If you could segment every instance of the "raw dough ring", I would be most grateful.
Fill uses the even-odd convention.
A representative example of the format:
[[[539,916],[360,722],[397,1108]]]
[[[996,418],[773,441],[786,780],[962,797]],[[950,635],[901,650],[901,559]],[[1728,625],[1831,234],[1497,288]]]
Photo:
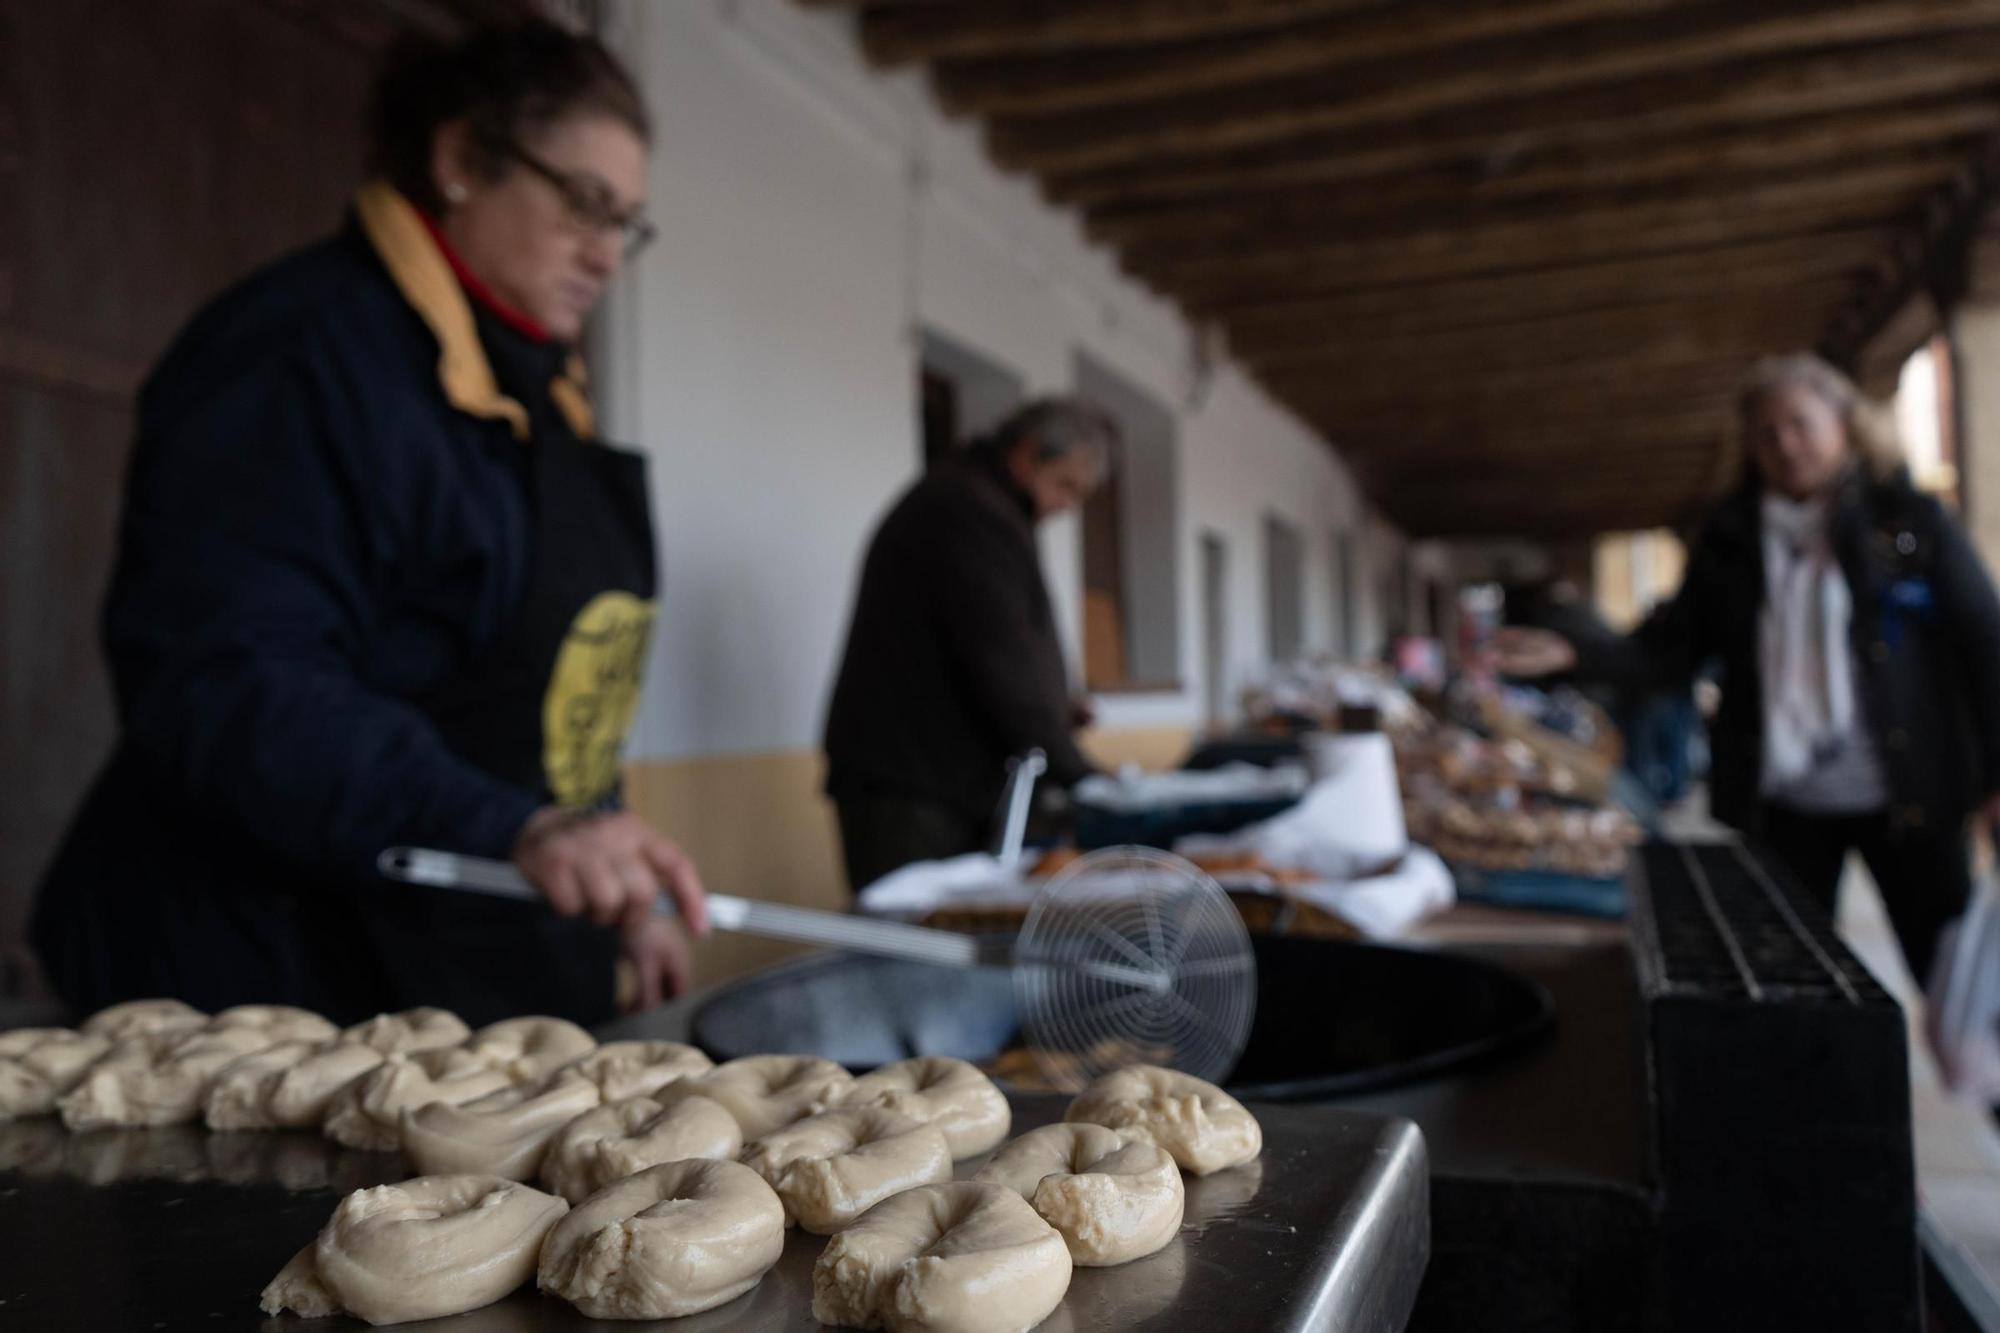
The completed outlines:
[[[954,1160],[963,1160],[989,1151],[1005,1139],[1011,1126],[1011,1109],[1003,1093],[985,1074],[966,1061],[948,1057],[917,1057],[887,1065],[857,1079],[842,1102],[846,1106],[879,1106],[928,1124],[935,1124],[944,1134]]]
[[[1074,1262],[1081,1266],[1112,1266],[1140,1258],[1164,1248],[1178,1232],[1183,1219],[1186,1192],[1177,1163],[1148,1137],[1091,1124],[1056,1124],[1033,1130],[1005,1146],[972,1179],[1000,1184],[1019,1193],[1063,1236]]]
[[[1261,1127],[1242,1104],[1214,1085],[1190,1075],[1155,1066],[1131,1065],[1100,1077],[1071,1101],[1064,1120],[1144,1130],[1186,1170],[1199,1177],[1256,1159],[1262,1148]]]
[[[252,1028],[235,1027],[217,1030],[163,1031],[123,1041],[93,1065],[57,1103],[66,1126],[72,1130],[176,1124],[200,1118],[206,1089],[220,1070],[240,1057],[274,1044],[264,1032]]]
[[[367,1047],[386,1055],[419,1051],[459,1045],[471,1037],[470,1028],[455,1014],[442,1008],[418,1007],[394,1013],[382,1013],[346,1029],[341,1035],[343,1041]]]
[[[103,1009],[84,1022],[80,1029],[84,1034],[108,1037],[115,1042],[156,1032],[189,1030],[203,1025],[209,1020],[207,1015],[181,1001],[172,999],[147,999],[124,1002]]]
[[[307,1057],[280,1074],[269,1088],[264,1109],[271,1124],[277,1127],[320,1128],[338,1095],[383,1064],[387,1057],[380,1050],[344,1039],[319,1045]]]
[[[686,1096],[699,1095],[719,1103],[736,1118],[746,1140],[754,1140],[836,1103],[854,1080],[840,1065],[823,1058],[793,1055],[759,1055],[732,1060],[703,1075],[684,1079],[659,1090],[654,1097],[664,1105],[673,1105]]]
[[[80,1081],[91,1065],[114,1047],[111,1038],[59,1028],[26,1028],[0,1033],[0,1122],[15,1117],[42,1115],[55,1110],[58,1098]]]
[[[635,1097],[612,1102],[575,1118],[550,1140],[543,1159],[541,1179],[544,1186],[575,1204],[608,1185],[656,1165],[695,1158],[734,1160],[744,1145],[736,1118],[714,1101],[692,1096],[667,1109],[651,1098]]]
[[[596,1083],[606,1103],[647,1096],[672,1083],[708,1072],[715,1066],[709,1057],[694,1047],[671,1041],[621,1041],[604,1044],[567,1067]]]
[[[477,1309],[509,1294],[533,1275],[540,1248],[551,1227],[569,1210],[564,1201],[521,1184],[480,1176],[435,1176],[356,1191],[343,1198],[319,1236],[290,1261],[262,1292],[260,1308],[272,1316],[288,1309],[308,1318],[346,1312],[377,1325],[437,1317]]]
[[[560,1018],[535,1016],[510,1019],[492,1023],[474,1032],[464,1048],[488,1064],[507,1073],[514,1084],[533,1083],[596,1049],[598,1043],[583,1028]]]
[[[513,1085],[513,1078],[462,1048],[451,1047],[386,1058],[370,1072],[351,1083],[334,1098],[324,1121],[324,1131],[338,1142],[356,1149],[389,1151],[400,1147],[401,1113],[437,1101],[460,1104]]]
[[[823,1323],[847,1327],[963,1333],[1024,1333],[1045,1319],[1062,1300],[1072,1277],[1072,1260],[1062,1238],[1015,1191],[990,1183],[959,1182],[921,1186],[888,1199],[833,1237],[814,1265],[812,1313]]]
[[[826,1112],[797,1122],[748,1145],[740,1159],[770,1184],[785,1206],[787,1218],[813,1234],[830,1235],[884,1199],[919,1185],[944,1182],[952,1179],[952,1155],[942,1129],[880,1107],[870,1106]]]
[[[289,1040],[240,1057],[224,1067],[206,1089],[203,1100],[203,1118],[209,1129],[220,1131],[256,1130],[278,1127],[268,1112],[270,1092],[280,1078],[319,1049],[319,1043]]]
[[[600,1190],[578,1206],[550,1232],[543,1247],[538,1272],[539,1289],[567,1301],[591,1318],[653,1319],[679,1317],[714,1308],[752,1289],[784,1251],[784,1208],[766,1183],[747,1167],[730,1161],[688,1160],[654,1166]]]
[[[539,1090],[505,1088],[458,1106],[438,1101],[401,1113],[401,1145],[405,1156],[420,1174],[480,1174],[520,1181],[532,1180],[539,1170],[545,1149],[555,1134],[572,1120],[599,1105],[601,1098],[596,1084],[563,1071]]]
[[[218,1012],[208,1023],[208,1030],[215,1031],[243,1028],[258,1031],[266,1036],[268,1044],[293,1041],[319,1042],[334,1039],[340,1035],[340,1029],[329,1020],[314,1012],[293,1005],[238,1005]]]

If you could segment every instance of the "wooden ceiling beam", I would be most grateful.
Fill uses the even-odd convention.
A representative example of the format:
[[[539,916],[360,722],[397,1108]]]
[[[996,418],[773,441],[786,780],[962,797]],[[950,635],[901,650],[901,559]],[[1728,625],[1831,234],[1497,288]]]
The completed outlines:
[[[1366,327],[1328,328],[1318,336],[1251,341],[1231,338],[1231,352],[1260,371],[1291,365],[1362,363],[1377,360],[1412,360],[1441,365],[1499,363],[1506,356],[1530,349],[1540,359],[1580,355],[1605,346],[1681,337],[1701,344],[1746,339],[1761,341],[1814,338],[1850,288],[1845,282],[1823,282],[1787,289],[1781,300],[1751,305],[1712,294],[1702,299],[1544,317],[1508,325],[1387,333]]]
[[[1621,254],[1620,236],[1664,230],[1723,236],[1762,217],[1822,207],[1851,209],[1858,203],[1887,217],[1915,205],[1923,191],[1951,177],[1964,166],[1963,153],[1931,152],[1901,154],[1759,182],[1607,193],[1585,199],[1525,200],[1482,208],[1434,209],[1384,215],[1336,211],[1329,199],[1319,208],[1291,204],[1203,214],[1134,226],[1114,240],[1123,261],[1134,271],[1151,274],[1209,270],[1256,263],[1281,264],[1289,257],[1368,243],[1399,244],[1423,237],[1450,238],[1445,248],[1461,249],[1474,237],[1593,237],[1598,248]]]
[[[972,3],[871,4],[858,16],[862,46],[873,63],[886,66],[959,57],[1044,53],[1198,39],[1272,28],[1350,11],[1385,7],[1380,0],[976,0]],[[824,5],[844,0],[806,0]]]
[[[1904,215],[1932,174],[1925,170],[1899,190],[1883,189],[1846,198],[1744,211],[1720,207],[1714,214],[1654,209],[1641,216],[1619,216],[1619,210],[1595,211],[1461,232],[1445,227],[1397,237],[1192,256],[1171,262],[1128,262],[1127,268],[1199,315],[1221,307],[1304,296],[1560,267],[1565,264],[1681,254],[1753,242],[1887,224]]]
[[[1266,32],[1210,34],[1203,40],[1150,45],[940,59],[932,66],[932,80],[941,104],[954,114],[982,116],[1070,111],[1169,96],[1298,74],[1358,66],[1502,38],[1515,38],[1609,18],[1628,19],[1686,5],[1686,0],[1543,0],[1539,3],[1486,3],[1452,5],[1410,3],[1302,20]]]
[[[1234,345],[1256,345],[1313,335],[1329,327],[1364,325],[1388,334],[1511,324],[1558,314],[1633,307],[1692,298],[1692,294],[1754,293],[1756,300],[1778,295],[1787,287],[1838,276],[1851,280],[1884,262],[1891,230],[1859,228],[1804,238],[1786,238],[1683,254],[1608,261],[1491,277],[1477,277],[1212,309]]]
[[[1446,498],[1389,494],[1375,497],[1399,528],[1412,538],[1433,539],[1509,536],[1531,539],[1567,539],[1603,533],[1676,526],[1702,508],[1709,498],[1705,490],[1693,489],[1680,493],[1666,492],[1584,499],[1574,502],[1501,499],[1468,496]]]
[[[1917,297],[1927,297],[1938,310],[1948,310],[1967,292],[1974,243],[2000,203],[2000,135],[1987,140],[1960,173],[1933,192],[1918,217],[1894,246],[1892,267],[1881,281],[1863,287],[1831,321],[1820,339],[1820,352],[1834,363],[1852,369],[1868,345]]]
[[[1738,383],[1757,356],[1780,348],[1759,348],[1749,351],[1726,349],[1689,354],[1682,351],[1609,349],[1605,358],[1568,364],[1490,370],[1475,377],[1457,380],[1426,371],[1410,376],[1333,375],[1323,371],[1257,375],[1273,395],[1310,418],[1323,410],[1353,409],[1368,395],[1381,395],[1410,405],[1421,402],[1427,394],[1490,398],[1511,396],[1610,393],[1619,388],[1676,383]]]
[[[1312,74],[1203,94],[1176,95],[1084,112],[988,119],[988,148],[1003,166],[1036,171],[1075,170],[1168,153],[1248,147],[1316,131],[1398,122],[1442,111],[1592,88],[1630,88],[1639,81],[1677,74],[1712,81],[1734,64],[1836,46],[1868,44],[1942,33],[1996,36],[1980,29],[2000,22],[2000,0],[1871,0],[1832,6],[1820,0],[1761,0],[1757,5],[1715,0],[1625,24],[1469,46],[1438,57],[1382,63],[1337,79]]]
[[[1430,504],[1441,508],[1462,502],[1530,510],[1552,503],[1564,508],[1614,503],[1632,496],[1668,492],[1683,496],[1709,493],[1710,474],[1704,460],[1698,460],[1694,466],[1653,468],[1618,467],[1592,468],[1579,464],[1547,469],[1487,469],[1446,480],[1438,472],[1426,477],[1413,474],[1369,478],[1366,483],[1371,493],[1396,498],[1410,504]]]
[[[1735,127],[1655,144],[1601,146],[1561,153],[1529,154],[1490,175],[1471,179],[1460,167],[1435,167],[1362,183],[1302,184],[1266,189],[1235,188],[1176,200],[1118,200],[1086,211],[1086,227],[1093,238],[1116,246],[1149,238],[1226,230],[1233,219],[1247,215],[1298,222],[1315,217],[1333,221],[1348,216],[1442,213],[1465,218],[1520,205],[1567,206],[1582,201],[1598,205],[1693,187],[1734,190],[1742,185],[1948,151],[1961,159],[2000,127],[2000,86],[1983,96],[1946,98],[1890,115],[1877,110],[1841,113],[1771,126]]]
[[[1123,197],[1153,198],[1362,179],[1452,163],[1474,180],[1540,154],[1596,148],[1632,150],[1643,143],[1721,129],[1991,90],[2000,79],[2000,35],[1976,33],[1945,40],[1916,40],[1869,50],[1768,61],[1547,96],[1527,97],[1384,124],[1345,127],[1303,123],[1258,145],[1206,150],[1187,143],[1163,143],[1157,150],[1100,166],[1067,166],[1053,159],[1015,164],[1036,171],[1048,196],[1059,204],[1093,204]],[[1294,108],[1310,121],[1351,114],[1351,104],[1321,93]]]
[[[1677,427],[1693,427],[1703,422],[1711,430],[1730,430],[1733,383],[1721,392],[1687,391],[1678,378],[1667,385],[1653,385],[1649,395],[1602,396],[1594,385],[1575,386],[1567,396],[1462,398],[1434,402],[1424,396],[1407,394],[1396,402],[1320,403],[1310,415],[1342,449],[1366,453],[1376,441],[1405,440],[1394,448],[1417,448],[1408,442],[1441,439],[1453,442],[1476,430],[1496,438],[1531,434],[1549,454],[1560,454],[1567,441],[1616,422],[1671,422]]]

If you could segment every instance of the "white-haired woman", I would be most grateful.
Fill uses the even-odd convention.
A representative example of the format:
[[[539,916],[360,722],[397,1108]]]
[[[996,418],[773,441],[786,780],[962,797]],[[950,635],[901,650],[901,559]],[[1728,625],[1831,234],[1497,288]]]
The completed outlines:
[[[1966,536],[1937,501],[1913,488],[1878,414],[1847,377],[1819,358],[1799,352],[1758,364],[1739,400],[1745,459],[1743,483],[1708,515],[1693,546],[1681,591],[1631,635],[1601,644],[1575,644],[1541,631],[1508,631],[1498,642],[1501,669],[1523,677],[1570,669],[1585,677],[1682,685],[1707,664],[1719,666],[1722,702],[1712,727],[1711,807],[1718,818],[1763,839],[1822,904],[1832,910],[1845,855],[1858,849],[1880,887],[1906,959],[1920,983],[1928,978],[1939,929],[1961,911],[1969,889],[1964,820],[1975,809],[1992,821],[2000,809],[2000,599]]]

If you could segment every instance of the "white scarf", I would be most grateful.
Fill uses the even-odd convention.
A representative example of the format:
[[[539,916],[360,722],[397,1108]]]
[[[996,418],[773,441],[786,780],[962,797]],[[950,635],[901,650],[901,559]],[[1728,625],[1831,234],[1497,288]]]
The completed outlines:
[[[1835,758],[1857,736],[1856,713],[1849,631],[1852,615],[1851,593],[1831,547],[1830,503],[1824,498],[1800,502],[1768,494],[1762,500],[1761,521],[1766,587],[1759,642],[1765,721],[1763,788],[1767,795],[1795,786],[1816,768]]]

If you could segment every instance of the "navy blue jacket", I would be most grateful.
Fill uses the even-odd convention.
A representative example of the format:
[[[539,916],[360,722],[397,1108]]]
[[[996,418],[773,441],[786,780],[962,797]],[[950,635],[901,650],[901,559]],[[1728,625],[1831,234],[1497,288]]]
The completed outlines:
[[[450,751],[427,715],[425,703],[498,639],[522,599],[532,540],[519,426],[494,388],[450,365],[447,345],[358,227],[259,272],[217,300],[187,326],[145,385],[102,635],[116,691],[120,740],[45,880],[32,931],[56,987],[81,1007],[170,985],[196,1003],[288,998],[337,1012],[355,1007],[298,979],[329,974],[299,952],[360,947],[328,901],[379,889],[372,861],[389,844],[431,845],[502,857],[544,795],[500,781]],[[201,953],[263,960],[251,975],[203,976]],[[354,961],[354,996],[368,995],[365,961]]]
[[[1853,598],[1853,648],[1860,667],[1857,694],[1889,787],[1891,827],[1909,831],[1950,828],[2000,784],[2000,600],[1970,541],[1935,499],[1914,490],[1904,472],[1877,478],[1856,467],[1839,485],[1832,526],[1833,545]],[[1747,831],[1760,828],[1764,719],[1756,634],[1765,588],[1758,491],[1747,486],[1715,507],[1693,545],[1681,591],[1629,637],[1580,642],[1578,676],[1683,689],[1704,666],[1718,669],[1722,703],[1712,726],[1711,806],[1718,818]]]

